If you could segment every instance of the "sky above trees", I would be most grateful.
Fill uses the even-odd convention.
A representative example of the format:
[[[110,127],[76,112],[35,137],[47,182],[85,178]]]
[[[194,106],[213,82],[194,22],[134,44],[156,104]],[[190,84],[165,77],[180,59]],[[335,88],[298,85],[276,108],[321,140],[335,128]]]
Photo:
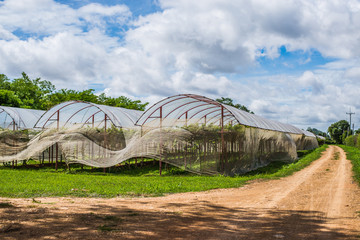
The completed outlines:
[[[358,92],[360,88],[360,30],[360,2],[352,0],[337,1],[287,0],[270,1],[264,0],[197,0],[158,0],[129,1],[111,0],[106,1],[80,0],[57,1],[51,0],[0,0],[0,72],[14,80],[24,71],[31,77],[50,81],[59,89],[63,88],[81,90],[92,88],[99,94],[104,93],[109,96],[124,96],[152,103],[165,97],[181,93],[191,93],[204,95],[214,99],[226,97],[246,106],[257,114],[270,119],[292,124],[304,129],[310,126],[325,131],[331,123],[348,118],[346,114],[350,107],[356,112],[360,107]],[[356,130],[360,125],[360,111],[353,119]]]

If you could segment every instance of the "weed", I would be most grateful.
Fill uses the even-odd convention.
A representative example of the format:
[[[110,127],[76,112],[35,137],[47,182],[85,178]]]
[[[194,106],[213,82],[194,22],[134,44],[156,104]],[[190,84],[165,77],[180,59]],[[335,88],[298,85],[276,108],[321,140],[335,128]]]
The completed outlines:
[[[118,229],[114,228],[118,225],[113,224],[107,225],[109,224],[105,224],[100,226],[99,225],[98,230],[103,231],[115,231]]]
[[[0,202],[0,208],[14,208],[15,206],[8,202]]]
[[[128,216],[138,216],[139,214],[140,213],[132,212],[134,213],[129,213]]]
[[[109,221],[117,221],[121,220],[117,217],[113,215],[107,215],[103,217],[104,220]]]
[[[34,199],[36,198],[32,198],[32,202],[35,203],[40,203],[42,202]]]

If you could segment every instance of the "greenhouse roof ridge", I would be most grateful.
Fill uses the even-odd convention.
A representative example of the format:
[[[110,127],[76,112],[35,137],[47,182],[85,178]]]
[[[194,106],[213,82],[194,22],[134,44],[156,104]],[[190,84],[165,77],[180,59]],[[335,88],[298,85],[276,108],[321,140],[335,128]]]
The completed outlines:
[[[35,128],[46,128],[56,121],[61,122],[63,128],[68,124],[75,123],[81,123],[84,125],[89,123],[89,121],[98,122],[97,126],[99,126],[108,120],[110,120],[114,126],[119,127],[133,127],[135,122],[139,117],[141,115],[142,111],[117,107],[102,105],[84,101],[76,100],[70,100],[59,104],[54,106],[44,113],[35,124]]]
[[[160,123],[152,123],[161,118],[161,124],[161,125],[170,126],[184,125],[194,123],[217,124],[221,125],[221,120],[223,124],[233,123],[235,121],[242,125],[281,132],[299,134],[305,134],[302,130],[292,125],[282,123],[277,121],[266,119],[262,117],[216,101],[207,97],[194,94],[180,94],[165,98],[156,103],[146,110],[136,122],[135,124],[139,126],[143,126],[147,124],[156,126]]]

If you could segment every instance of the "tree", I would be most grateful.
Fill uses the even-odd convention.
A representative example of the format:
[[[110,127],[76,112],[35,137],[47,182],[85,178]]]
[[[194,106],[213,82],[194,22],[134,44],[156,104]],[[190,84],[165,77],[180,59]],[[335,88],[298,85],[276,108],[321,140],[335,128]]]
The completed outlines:
[[[358,135],[360,134],[360,127],[359,129],[355,130],[355,134]]]
[[[348,132],[350,125],[346,120],[341,120],[337,122],[330,125],[328,129],[328,132],[333,140],[334,140],[339,144],[343,144],[344,141]]]
[[[146,106],[148,105],[148,102],[142,104],[140,100],[131,100],[131,99],[124,96],[121,96],[117,98],[107,97],[106,97],[104,93],[103,93],[99,95],[99,103],[102,104],[112,106],[125,108],[132,109],[140,110],[144,111]]]
[[[139,100],[132,100],[124,96],[121,96],[116,98],[108,97],[104,94],[96,95],[94,89],[90,89],[79,91],[68,89],[61,89],[57,91],[54,85],[49,81],[38,78],[31,80],[27,74],[23,72],[21,77],[10,81],[5,74],[0,74],[0,105],[37,109],[46,110],[62,102],[73,100],[77,100],[113,106],[139,110],[144,110],[148,103],[143,103]]]
[[[22,102],[18,96],[12,91],[8,90],[0,89],[0,106],[7,106],[16,107],[20,107],[22,106]]]
[[[216,99],[216,101],[227,105],[232,106],[241,110],[248,112],[252,114],[254,114],[254,112],[250,110],[245,106],[240,104],[234,104],[232,99],[231,98],[227,98],[221,97],[220,99]]]
[[[46,103],[47,99],[47,95],[52,93],[55,90],[55,86],[48,81],[42,81],[38,78],[31,80],[27,74],[23,72],[21,78],[15,79],[10,83],[10,90],[14,92],[22,101],[22,107],[26,108],[41,109],[45,110]]]
[[[65,101],[76,100],[84,101],[87,102],[98,103],[98,96],[94,94],[95,89],[91,89],[80,91],[79,91],[68,89],[59,89],[61,90],[57,91],[49,96],[51,103],[55,105]]]
[[[315,128],[308,127],[307,130],[308,131],[314,133],[314,134],[319,136],[328,137],[327,133],[323,132],[322,131]]]
[[[6,75],[2,74],[0,74],[0,89],[5,90],[9,90],[10,88],[10,81]]]
[[[62,89],[48,96],[50,105],[49,107],[53,106],[62,102],[73,100],[77,100],[99,104],[105,105],[125,108],[129,109],[142,110],[142,112],[149,103],[143,103],[139,100],[132,100],[129,98],[122,96],[116,98],[108,97],[103,93],[98,96],[94,93],[95,89],[91,89],[80,91],[70,90],[66,89]]]

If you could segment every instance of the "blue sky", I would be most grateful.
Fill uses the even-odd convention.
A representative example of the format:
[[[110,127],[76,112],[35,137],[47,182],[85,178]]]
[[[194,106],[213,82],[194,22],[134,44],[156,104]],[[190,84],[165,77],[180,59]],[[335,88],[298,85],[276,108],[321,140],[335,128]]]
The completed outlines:
[[[65,1],[43,0],[0,0],[0,72],[11,78],[17,78],[23,71],[32,76],[52,81],[58,88],[91,89],[114,96],[121,95],[153,103],[167,96],[182,93],[202,94],[211,98],[230,97],[236,102],[246,105],[257,114],[271,119],[291,123],[301,128],[314,127],[325,131],[332,122],[348,118],[346,112],[350,107],[356,112],[360,107],[358,96],[360,69],[360,44],[359,40],[360,18],[360,3],[356,0],[337,1],[285,0],[270,1],[262,0],[197,0],[171,0],[117,1],[71,0]],[[360,117],[355,116],[355,128],[360,128]]]
[[[134,16],[138,16],[142,15],[143,16],[159,11],[161,11],[161,7],[160,9],[159,4],[156,0],[126,0],[128,1],[120,0],[96,0],[98,1],[90,0],[66,0],[68,1],[60,0],[55,1],[62,4],[65,4],[77,9],[78,8],[82,7],[91,3],[96,3],[108,6],[112,6],[121,4],[122,5],[126,5],[130,10]]]

